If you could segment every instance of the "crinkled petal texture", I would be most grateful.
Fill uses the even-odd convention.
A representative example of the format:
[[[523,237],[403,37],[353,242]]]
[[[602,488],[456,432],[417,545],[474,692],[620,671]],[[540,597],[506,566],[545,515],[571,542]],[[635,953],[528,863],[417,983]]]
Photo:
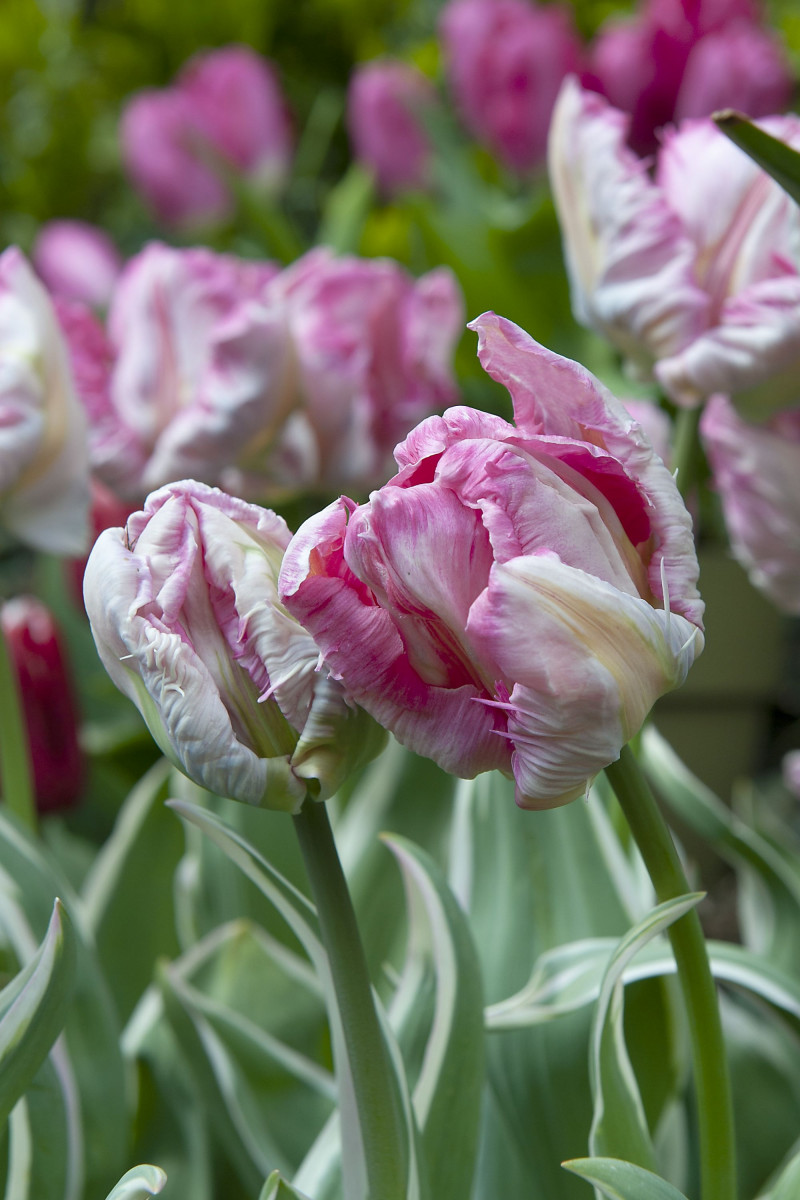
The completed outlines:
[[[652,367],[652,362],[687,346],[708,324],[708,300],[694,276],[694,248],[679,219],[648,174],[647,165],[625,145],[630,118],[613,108],[599,95],[582,89],[574,79],[568,79],[562,87],[551,122],[548,154],[551,183],[561,225],[575,317],[608,338],[644,371]]]
[[[181,250],[152,242],[128,263],[116,288],[109,315],[107,344],[89,338],[74,320],[68,330],[81,385],[91,365],[96,375],[106,374],[105,388],[94,387],[94,396],[106,396],[92,437],[93,465],[106,483],[126,497],[139,502],[151,490],[178,478],[195,477],[216,485],[226,470],[244,457],[266,452],[294,401],[293,356],[284,315],[262,300],[263,288],[278,269],[269,263],[248,262],[200,248]]]
[[[761,589],[785,612],[800,615],[800,408],[777,414],[768,424],[756,425],[743,421],[727,398],[715,395],[708,403],[702,417],[701,432],[722,504],[733,552],[749,573],[754,584]]]
[[[19,250],[12,246],[0,256],[0,500],[3,524],[21,541],[50,553],[78,555],[85,550],[88,537],[89,471],[86,416],[76,396],[64,341],[51,300]]]
[[[361,507],[343,497],[301,527],[285,554],[278,588],[285,605],[312,633],[331,672],[360,704],[411,748],[464,778],[495,767],[514,775],[520,805],[547,808],[573,800],[640,726],[656,697],[680,683],[702,645],[702,611],[689,518],[670,475],[635,422],[584,369],[543,349],[516,326],[489,313],[476,322],[483,366],[512,392],[517,424],[464,407],[424,420],[395,451],[400,472]]]
[[[361,760],[370,735],[337,686],[316,673],[318,651],[312,640],[277,601],[276,583],[282,555],[291,535],[280,517],[191,480],[165,487],[149,497],[144,510],[131,516],[126,529],[106,530],[98,540],[87,565],[84,584],[86,606],[100,655],[115,684],[138,705],[161,749],[189,776],[210,790],[266,807],[297,810],[310,786],[316,794],[329,795],[353,761]],[[302,748],[296,774],[292,762],[299,735]]]
[[[550,138],[550,173],[561,224],[576,318],[613,341],[635,368],[653,374],[672,400],[689,407],[718,392],[732,395],[743,412],[764,416],[798,402],[797,373],[800,345],[800,210],[783,190],[707,120],[689,120],[665,134],[652,180],[647,165],[625,146],[629,119],[571,79],[564,85],[554,115]],[[800,148],[800,118],[791,116],[765,118],[758,123],[779,140]]]

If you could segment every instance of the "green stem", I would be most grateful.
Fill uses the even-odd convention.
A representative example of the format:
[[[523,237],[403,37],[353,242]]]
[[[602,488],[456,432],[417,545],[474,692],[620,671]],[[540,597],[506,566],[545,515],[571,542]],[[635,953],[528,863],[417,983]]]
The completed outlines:
[[[696,481],[698,448],[699,450],[699,424],[702,411],[702,405],[692,408],[680,408],[676,416],[672,468],[676,473],[676,485],[681,495],[685,500]]]
[[[328,956],[343,1032],[364,1148],[369,1200],[405,1200],[406,1149],[391,1064],[376,1012],[366,960],[348,888],[339,859],[325,805],[308,799],[299,813],[293,818],[315,901],[322,937]]]
[[[15,814],[22,824],[35,833],[37,828],[37,819],[27,729],[23,714],[18,679],[11,660],[5,635],[0,630],[0,786],[3,798],[9,810]]]
[[[705,940],[696,910],[692,910],[673,924],[669,932],[689,1021],[698,1112],[702,1200],[736,1200],[735,1146],[730,1081],[715,984],[711,973]],[[658,901],[663,902],[691,892],[670,833],[650,788],[632,751],[624,746],[619,760],[605,770],[625,815],[654,885]]]

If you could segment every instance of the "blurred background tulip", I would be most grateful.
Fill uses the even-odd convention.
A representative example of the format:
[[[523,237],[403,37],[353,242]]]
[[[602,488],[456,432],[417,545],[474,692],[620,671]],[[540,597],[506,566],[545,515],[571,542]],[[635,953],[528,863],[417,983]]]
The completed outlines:
[[[33,263],[39,276],[53,294],[71,300],[78,300],[97,309],[106,307],[122,267],[122,259],[110,237],[102,230],[85,222],[73,220],[54,220],[44,225],[39,232],[32,253]]]
[[[605,95],[614,106],[632,115],[628,142],[638,154],[650,154],[657,148],[657,131],[671,122],[689,117],[708,116],[718,108],[733,107],[756,118],[783,111],[792,97],[793,79],[788,56],[776,32],[763,26],[760,6],[750,0],[648,0],[631,19],[612,18],[599,32],[591,47],[583,83]]]
[[[37,809],[42,813],[58,811],[72,807],[80,798],[85,782],[85,764],[78,738],[78,708],[70,669],[61,635],[52,612],[33,596],[26,595],[7,600],[0,609],[0,622],[19,685],[22,709],[27,730]]]
[[[247,46],[229,46],[197,56],[185,65],[171,88],[146,90],[133,97],[124,110],[120,131],[123,156],[131,179],[160,220],[169,225],[190,226],[213,224],[228,217],[233,210],[233,197],[224,175],[233,171],[255,195],[269,195],[280,188],[288,169],[293,145],[288,111],[273,66]]]
[[[403,191],[426,188],[430,181],[432,151],[425,128],[424,113],[436,102],[435,92],[430,80],[412,65],[395,60],[383,59],[362,64],[352,74],[348,91],[348,127],[356,159],[372,170],[380,190],[386,197]]]
[[[75,393],[66,347],[50,297],[19,250],[12,246],[0,256],[0,521],[15,538],[34,548],[60,554],[78,554],[86,549],[88,536],[89,470],[86,414]]]
[[[448,81],[458,111],[468,131],[510,170],[522,175],[539,166],[545,158],[549,120],[563,77],[579,68],[583,51],[568,8],[555,5],[540,6],[525,0],[453,0],[443,8],[440,20],[440,32]]]

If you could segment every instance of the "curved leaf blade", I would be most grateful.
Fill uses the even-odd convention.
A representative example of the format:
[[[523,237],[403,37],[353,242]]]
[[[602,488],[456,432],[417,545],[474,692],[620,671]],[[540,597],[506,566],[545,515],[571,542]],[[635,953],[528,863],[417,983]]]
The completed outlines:
[[[650,1170],[656,1166],[655,1155],[638,1087],[626,1049],[622,1022],[624,1005],[623,996],[625,969],[642,949],[693,908],[702,897],[702,893],[694,893],[661,903],[623,937],[609,959],[601,984],[593,1021],[590,1048],[590,1074],[594,1096],[594,1112],[589,1142],[592,1155],[623,1158]]]
[[[595,1157],[568,1161],[561,1164],[565,1169],[594,1185],[609,1200],[688,1200],[677,1188],[652,1172],[634,1164],[608,1157]]]
[[[800,204],[800,154],[785,143],[769,134],[740,113],[729,109],[714,115],[713,119],[718,128],[781,186],[796,203]]]
[[[484,1071],[482,984],[477,954],[466,918],[434,860],[412,842],[395,834],[383,838],[399,862],[409,898],[409,957],[429,957],[437,980],[433,1019],[412,1097],[415,1116],[421,1132],[422,1152],[426,1159],[431,1194],[439,1200],[461,1200],[470,1190],[478,1139],[478,1128]],[[442,1154],[442,1145],[449,1145],[448,1153]]]
[[[167,1180],[166,1174],[161,1168],[148,1164],[142,1164],[131,1169],[123,1176],[109,1194],[105,1200],[144,1200],[148,1197],[159,1194],[162,1190]]]
[[[75,978],[76,956],[76,939],[72,925],[61,902],[57,898],[45,937],[35,956],[0,994],[0,1124],[4,1123],[18,1099],[22,1096],[49,1053],[65,1022],[68,1004]]]

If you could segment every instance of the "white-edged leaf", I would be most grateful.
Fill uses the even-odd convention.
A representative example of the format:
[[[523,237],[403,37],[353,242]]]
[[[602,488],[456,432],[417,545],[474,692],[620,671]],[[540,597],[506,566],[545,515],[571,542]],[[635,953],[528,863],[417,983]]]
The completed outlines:
[[[172,800],[167,803],[180,817],[201,829],[241,870],[272,903],[303,946],[317,971],[327,976],[325,952],[319,937],[316,914],[313,904],[292,884],[287,880],[244,838],[214,814],[193,804],[178,800]]]
[[[796,1200],[800,1193],[800,1149],[798,1149],[781,1171],[775,1184],[759,1200]]]
[[[685,1196],[671,1184],[652,1172],[634,1164],[610,1157],[592,1157],[566,1161],[561,1165],[567,1170],[592,1184],[609,1200],[686,1200]]]
[[[405,880],[408,898],[409,928],[407,969],[418,976],[415,958],[430,961],[436,979],[432,1022],[425,1046],[420,1070],[412,1091],[414,1114],[419,1128],[431,1194],[439,1200],[459,1200],[469,1192],[478,1140],[478,1126],[484,1071],[482,988],[479,963],[467,921],[443,875],[430,856],[405,838],[389,834],[383,838],[397,859]],[[442,1153],[443,1144],[450,1146],[447,1154]]]
[[[105,1200],[144,1200],[148,1197],[159,1194],[162,1190],[167,1180],[166,1174],[160,1167],[149,1164],[142,1164],[131,1169],[123,1176],[109,1194]]]
[[[787,861],[770,841],[744,822],[703,783],[692,774],[663,737],[653,726],[647,726],[641,738],[640,761],[654,787],[670,809],[740,871],[744,870],[760,882],[761,912],[758,921],[748,921],[749,907],[741,906],[743,934],[751,950],[758,950],[780,967],[797,974],[800,958],[800,872]]]
[[[96,1196],[102,1193],[126,1151],[130,1134],[129,1090],[119,1043],[119,1021],[90,938],[86,933],[80,904],[58,865],[43,846],[0,814],[0,878],[7,883],[0,887],[0,919],[18,962],[27,963],[46,934],[56,896],[61,898],[72,923],[77,959],[72,996],[66,1011],[63,1059],[58,1067],[58,1041],[50,1061],[55,1069],[45,1080],[40,1073],[30,1095],[29,1112],[35,1137],[43,1136],[39,1121],[45,1119],[46,1098],[43,1092],[52,1088],[60,1092],[49,1106],[48,1145],[54,1157],[63,1156],[60,1164],[69,1195]],[[35,1155],[34,1178],[45,1169],[43,1155]],[[57,1174],[54,1161],[48,1174]]]
[[[488,1030],[520,1029],[546,1022],[592,1003],[599,995],[602,976],[609,958],[617,944],[615,938],[581,940],[548,953],[546,962],[535,972],[530,984],[507,1000],[488,1007],[485,1016]],[[800,986],[794,978],[746,948],[733,943],[709,940],[707,944],[712,973],[717,980],[737,986],[758,996],[778,1009],[794,1022],[800,1022]],[[651,944],[640,951],[635,960],[627,965],[622,976],[625,984],[676,972],[675,961],[669,948]]]
[[[61,902],[57,898],[44,941],[34,957],[0,993],[0,1126],[4,1122],[46,1058],[63,1027],[75,977],[76,941],[72,925]]]
[[[310,1198],[291,1185],[278,1171],[274,1171],[266,1181],[259,1196],[259,1200],[310,1200]]]
[[[655,1156],[638,1087],[626,1049],[622,1022],[624,1002],[623,996],[625,968],[642,949],[672,924],[696,906],[704,894],[694,893],[667,901],[657,906],[622,938],[609,960],[602,981],[593,1020],[590,1050],[590,1075],[594,1099],[594,1112],[589,1141],[591,1155],[620,1158],[650,1169],[656,1167]]]

